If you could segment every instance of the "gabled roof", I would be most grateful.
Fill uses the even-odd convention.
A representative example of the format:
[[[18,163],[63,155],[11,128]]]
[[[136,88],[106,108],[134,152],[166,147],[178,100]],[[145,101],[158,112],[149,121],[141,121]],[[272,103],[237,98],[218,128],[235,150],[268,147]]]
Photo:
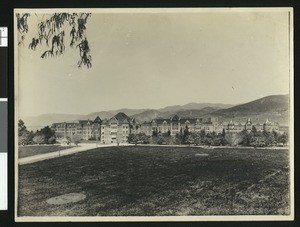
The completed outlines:
[[[139,121],[138,121],[134,118],[133,117],[130,121],[131,124],[139,124]]]
[[[248,118],[246,123],[247,125],[251,125],[252,123],[251,119],[249,118]]]
[[[170,124],[170,119],[163,119],[157,118],[159,119],[155,119],[155,122],[158,124],[164,124],[165,121],[166,124]]]
[[[79,120],[79,124],[86,125],[92,125],[93,121],[92,121],[88,119],[89,120]]]
[[[98,115],[93,122],[94,123],[101,123],[102,121]]]
[[[104,119],[101,123],[101,125],[108,125],[109,123],[107,119]]]
[[[184,118],[180,119],[180,124],[187,124],[185,123],[190,124],[196,124],[197,123],[197,119],[195,118]],[[199,119],[198,122],[199,124]]]
[[[180,119],[181,118],[177,115],[175,115],[169,119],[173,120],[171,121],[179,121]]]
[[[72,127],[74,128],[80,126],[79,123],[66,123],[63,125],[69,128],[73,128]]]
[[[152,121],[151,123],[151,121],[149,122],[150,121],[146,121],[142,123],[142,126],[151,126]]]
[[[122,112],[120,112],[114,116],[109,120],[112,121],[110,120],[115,120],[119,123],[117,124],[127,123],[131,122],[131,118],[124,113]]]

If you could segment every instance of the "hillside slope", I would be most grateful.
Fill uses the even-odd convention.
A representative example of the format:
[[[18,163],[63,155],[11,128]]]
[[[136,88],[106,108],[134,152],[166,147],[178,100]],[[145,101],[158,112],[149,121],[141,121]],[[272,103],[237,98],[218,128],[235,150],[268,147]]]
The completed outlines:
[[[287,95],[272,95],[243,104],[239,105],[226,109],[217,110],[207,115],[217,117],[221,120],[227,120],[235,118],[243,119],[250,118],[254,120],[265,121],[267,118],[280,123],[281,124],[286,125],[288,124],[289,96]]]

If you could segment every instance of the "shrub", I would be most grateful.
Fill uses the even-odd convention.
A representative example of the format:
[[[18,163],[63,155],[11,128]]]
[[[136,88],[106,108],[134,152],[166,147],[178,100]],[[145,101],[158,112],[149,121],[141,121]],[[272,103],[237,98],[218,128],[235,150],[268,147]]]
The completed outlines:
[[[78,135],[73,135],[71,139],[70,137],[70,141],[76,145],[77,146],[81,141],[81,137]]]
[[[48,144],[55,144],[56,142],[56,138],[54,137],[50,137],[48,140]]]
[[[166,144],[165,138],[163,136],[159,136],[158,141],[157,139],[157,144],[161,145]]]

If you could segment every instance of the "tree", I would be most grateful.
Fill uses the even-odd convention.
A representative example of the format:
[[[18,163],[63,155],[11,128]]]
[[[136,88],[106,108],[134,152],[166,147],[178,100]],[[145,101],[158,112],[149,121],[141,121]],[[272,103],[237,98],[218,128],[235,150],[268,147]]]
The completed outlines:
[[[37,25],[37,32],[35,36],[31,38],[28,48],[35,51],[38,46],[46,46],[47,48],[40,57],[43,59],[50,57],[59,56],[65,53],[66,48],[65,45],[65,37],[66,31],[69,31],[69,35],[70,39],[69,46],[72,48],[76,47],[79,51],[79,60],[77,64],[78,68],[84,65],[88,68],[92,68],[92,59],[90,54],[90,50],[89,43],[87,39],[86,30],[86,25],[88,20],[91,16],[91,13],[56,13],[52,14],[44,14],[40,15],[36,14],[37,20],[41,20]],[[17,23],[17,28],[19,33],[19,37],[18,45],[24,44],[25,36],[28,32],[30,28],[29,28],[27,20],[32,14],[26,13],[22,14],[16,13]]]
[[[202,129],[200,132],[200,134],[199,134],[201,138],[201,142],[202,144],[206,135],[205,130]]]
[[[275,138],[273,133],[268,133],[268,135],[266,139],[266,146],[270,146],[274,145],[275,141]]]
[[[162,136],[165,137],[169,137],[171,134],[170,130],[169,130],[166,132],[162,133]]]
[[[279,136],[279,139],[278,139],[280,143],[284,144],[282,145],[287,145],[288,140],[288,136],[287,132],[284,132],[283,134]]]
[[[226,139],[227,144],[229,144],[231,146],[235,146],[239,144],[241,139],[240,136],[235,133],[226,133],[225,139]]]
[[[175,144],[182,144],[183,136],[182,131],[178,132],[180,133],[176,133],[174,141]]]
[[[183,132],[182,140],[182,144],[186,144],[186,139],[190,134],[188,126],[186,124],[186,126]]]
[[[47,144],[49,143],[49,139],[52,137],[56,138],[55,137],[55,131],[53,130],[48,126],[45,127],[40,130],[40,134],[44,136],[45,138],[45,140]]]
[[[54,137],[50,137],[48,140],[48,144],[55,144],[56,142],[56,138],[53,136]]]
[[[215,146],[219,146],[223,143],[222,142],[221,138],[217,137],[214,137],[212,141],[212,145]]]
[[[34,136],[33,141],[35,143],[40,145],[41,144],[46,144],[47,142],[47,140],[43,134],[38,131]]]
[[[196,146],[200,145],[202,143],[202,139],[200,133],[195,133],[194,136],[194,142]]]
[[[40,130],[36,130],[38,131],[34,134],[33,141],[34,143],[39,144],[52,144],[56,142],[55,131],[53,130],[48,126],[45,127]]]
[[[212,145],[212,138],[208,137],[204,137],[203,142],[203,144],[211,146],[209,145]]]
[[[27,130],[27,129],[23,120],[20,119],[18,123],[18,144],[21,145],[28,145],[33,143],[33,138],[34,136],[32,130],[31,132]]]
[[[240,140],[239,144],[245,146],[250,146],[251,139],[251,135],[253,134],[250,133],[245,129],[239,133],[240,139]]]
[[[250,146],[257,147],[263,147],[265,146],[265,142],[263,137],[259,136],[254,136],[256,137],[253,137],[250,143]]]
[[[127,138],[128,142],[128,143],[137,144],[138,140],[138,136],[137,138],[136,134],[131,134],[133,133],[129,134]]]
[[[194,136],[191,134],[190,134],[186,136],[185,139],[185,144],[188,144],[190,146],[192,144],[194,144]]]
[[[33,141],[34,135],[32,131],[30,131],[30,132],[26,130],[26,131],[22,133],[19,137],[19,145],[28,145],[33,143]]]
[[[158,135],[157,129],[156,129],[152,131],[152,135],[153,137],[157,137]]]
[[[148,136],[144,133],[143,132],[136,134],[131,134],[133,133],[129,134],[130,135],[126,138],[128,138],[128,143],[138,144],[139,143],[144,144],[148,144],[150,140],[150,136]]]
[[[221,144],[222,146],[227,145],[226,137],[226,133],[224,128],[221,134],[219,134],[220,141],[221,139]]]
[[[142,133],[137,134],[139,141],[140,142],[143,144],[149,144],[150,138],[150,136],[147,136],[144,132],[140,132]]]
[[[281,133],[279,133],[274,130],[272,130],[272,133],[274,137],[275,141],[275,143],[278,143],[279,142],[280,134]]]
[[[20,119],[18,123],[18,135],[21,136],[23,132],[24,133],[26,131],[27,131],[24,121]]]
[[[157,142],[157,144],[161,145],[166,144],[165,138],[163,136],[159,136]]]
[[[221,136],[224,138],[225,138],[226,134],[225,129],[223,128]]]
[[[257,134],[257,130],[255,126],[253,124],[251,131],[255,136]]]
[[[73,135],[70,139],[70,141],[76,145],[77,146],[81,141],[81,137],[78,135],[77,134]]]

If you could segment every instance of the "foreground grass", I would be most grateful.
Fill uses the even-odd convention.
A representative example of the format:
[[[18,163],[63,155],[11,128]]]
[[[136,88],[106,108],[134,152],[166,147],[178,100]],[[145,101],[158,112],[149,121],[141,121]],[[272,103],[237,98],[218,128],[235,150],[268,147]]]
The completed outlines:
[[[289,159],[287,150],[222,149],[206,150],[201,148],[147,147],[109,147],[100,148],[55,159],[19,166],[19,200],[18,215],[23,216],[71,216],[152,215],[224,215],[237,214],[266,215],[289,214]],[[61,205],[49,205],[45,201],[52,197],[74,192],[86,194],[86,199],[76,203]],[[207,157],[196,154],[209,154]]]
[[[70,146],[51,145],[35,145],[33,146],[20,146],[18,147],[19,157],[20,158],[32,156],[40,154],[48,153],[71,148]]]

